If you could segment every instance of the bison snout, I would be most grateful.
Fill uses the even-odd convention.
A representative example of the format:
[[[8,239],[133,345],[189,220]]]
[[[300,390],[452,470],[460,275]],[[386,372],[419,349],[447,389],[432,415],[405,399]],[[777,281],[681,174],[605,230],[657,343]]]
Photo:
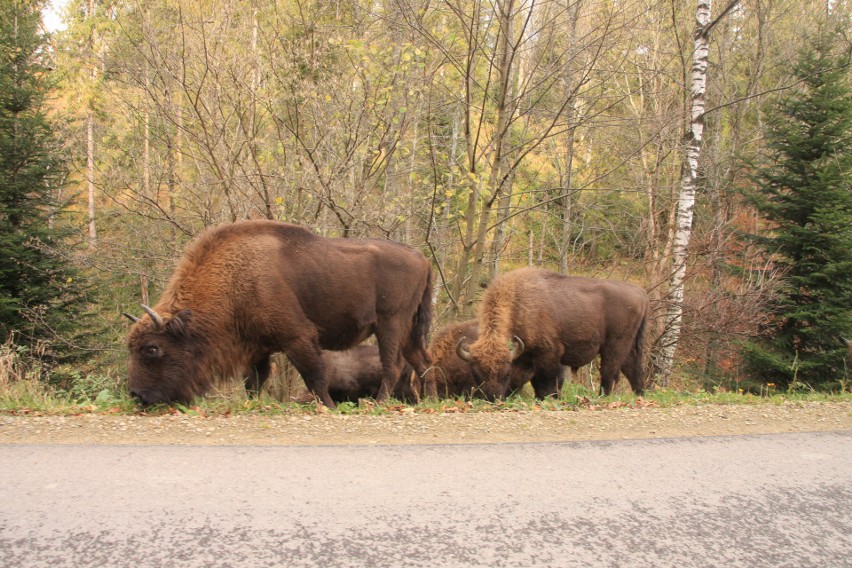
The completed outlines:
[[[491,391],[481,390],[482,396],[489,402],[493,403],[503,398],[501,394]]]
[[[158,403],[163,401],[161,397],[156,392],[134,389],[130,389],[130,395],[140,406],[147,406]]]

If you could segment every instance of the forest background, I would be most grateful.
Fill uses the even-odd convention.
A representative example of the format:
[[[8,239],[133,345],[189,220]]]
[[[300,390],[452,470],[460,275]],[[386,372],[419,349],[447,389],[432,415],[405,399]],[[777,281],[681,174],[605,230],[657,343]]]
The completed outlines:
[[[526,265],[541,266],[569,274],[630,281],[648,289],[653,309],[648,335],[648,368],[656,385],[679,388],[764,389],[766,384],[745,371],[741,346],[772,327],[772,306],[786,269],[749,235],[769,235],[774,227],[746,198],[767,155],[766,105],[799,85],[790,65],[825,28],[849,29],[849,3],[805,0],[747,0],[720,3],[661,0],[362,0],[257,2],[250,0],[70,1],[65,10],[66,29],[49,37],[50,75],[59,78],[48,104],[63,148],[65,178],[49,188],[63,208],[51,212],[49,224],[65,236],[53,252],[75,267],[86,294],[86,314],[74,314],[76,330],[43,338],[29,353],[42,357],[55,385],[82,392],[122,383],[126,361],[124,312],[155,303],[186,243],[207,226],[255,217],[302,224],[325,236],[387,238],[411,244],[425,253],[435,266],[436,316],[432,327],[473,315],[482,289],[498,274]],[[75,362],[53,368],[48,355],[57,349],[80,354]],[[845,389],[848,369],[830,383]],[[694,203],[683,201],[691,178]],[[703,70],[697,41],[705,40]],[[707,81],[697,93],[696,71]],[[12,334],[5,349],[19,349]],[[694,139],[699,118],[704,136]],[[690,148],[701,150],[690,165]]]

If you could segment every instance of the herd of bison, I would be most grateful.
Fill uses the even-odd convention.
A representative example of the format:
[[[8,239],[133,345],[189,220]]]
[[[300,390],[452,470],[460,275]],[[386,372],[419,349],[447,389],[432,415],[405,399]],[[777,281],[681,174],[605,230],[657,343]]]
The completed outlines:
[[[560,394],[564,365],[576,370],[600,355],[601,389],[608,395],[622,372],[637,395],[643,392],[642,349],[650,302],[644,289],[624,282],[565,276],[545,269],[523,268],[509,272],[491,282],[479,303],[477,319],[452,323],[437,331],[427,344],[432,317],[433,295],[430,261],[412,247],[387,240],[323,238],[300,226],[257,219],[210,228],[188,245],[158,302],[140,317],[124,314],[134,322],[128,334],[130,394],[143,405],[165,402],[187,403],[208,390],[214,377],[243,377],[248,393],[258,393],[271,372],[270,355],[282,351],[298,371],[312,395],[327,406],[360,398],[415,400],[431,396],[478,396],[495,401],[531,382],[537,398]],[[358,345],[373,334],[377,345]]]

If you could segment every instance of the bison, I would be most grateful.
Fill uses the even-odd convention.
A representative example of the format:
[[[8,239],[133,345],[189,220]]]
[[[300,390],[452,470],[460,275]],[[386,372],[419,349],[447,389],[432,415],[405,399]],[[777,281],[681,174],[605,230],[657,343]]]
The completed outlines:
[[[248,391],[259,392],[270,372],[270,355],[283,351],[303,378],[306,385],[327,407],[335,406],[328,392],[322,349],[346,350],[374,334],[377,340],[383,373],[378,399],[384,399],[393,393],[405,359],[422,375],[430,364],[425,338],[431,321],[432,299],[431,267],[424,255],[409,246],[390,241],[323,238],[300,226],[256,219],[210,228],[187,247],[158,303],[152,308],[143,305],[146,314],[135,320],[128,334],[130,394],[144,404],[163,402],[187,402],[206,391],[215,377],[243,377]]]
[[[599,354],[601,358],[601,388],[604,394],[610,394],[622,371],[636,394],[643,394],[643,374],[642,363],[644,332],[649,312],[649,298],[642,288],[624,282],[565,276],[545,269],[525,268],[510,272],[495,280],[488,288],[481,303],[478,316],[479,338],[468,345],[466,338],[458,342],[457,353],[461,359],[469,362],[480,389],[490,399],[505,396],[508,389],[513,366],[531,367],[535,370],[532,382],[537,398],[556,395],[561,391],[564,364],[576,369],[589,363]]]
[[[355,402],[362,398],[377,398],[379,393],[384,375],[378,347],[374,345],[359,345],[345,351],[323,351],[322,355],[326,372],[327,387],[331,398],[335,403],[350,401]],[[412,382],[413,372],[411,365],[405,364],[400,373],[396,388],[392,394],[396,399],[411,402],[418,402],[420,397],[416,384]],[[307,392],[305,396],[296,397],[297,402],[309,402],[314,396]]]
[[[473,341],[479,338],[478,323],[476,319],[466,321],[450,323],[436,332],[430,343],[429,350],[432,361],[432,366],[426,375],[433,375],[438,395],[445,397],[464,396],[482,396],[479,384],[468,362],[459,357],[456,347],[461,340]],[[515,365],[511,366],[508,388],[509,393],[520,389],[533,378],[533,368]]]

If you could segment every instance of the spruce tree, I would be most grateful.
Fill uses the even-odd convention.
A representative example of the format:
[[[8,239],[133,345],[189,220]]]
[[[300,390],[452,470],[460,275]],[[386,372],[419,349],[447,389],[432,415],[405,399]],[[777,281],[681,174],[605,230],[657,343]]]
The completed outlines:
[[[785,271],[786,276],[772,307],[772,318],[761,339],[747,345],[745,351],[747,365],[755,379],[785,386],[796,380],[814,387],[833,387],[852,374],[846,367],[846,348],[843,338],[852,338],[852,98],[850,90],[850,52],[840,34],[826,34],[816,39],[801,55],[793,70],[799,86],[784,95],[769,111],[767,119],[768,160],[760,169],[752,202],[767,221],[770,234],[756,240]]]
[[[80,298],[71,266],[56,252],[61,244],[61,236],[51,228],[50,218],[58,213],[60,208],[53,197],[64,177],[65,167],[54,130],[47,116],[48,98],[54,87],[47,59],[49,52],[46,36],[40,32],[40,3],[31,1],[0,1],[0,343],[13,335],[17,343],[33,345],[41,340],[41,346],[48,345],[48,359],[58,342],[49,342],[73,327]]]

